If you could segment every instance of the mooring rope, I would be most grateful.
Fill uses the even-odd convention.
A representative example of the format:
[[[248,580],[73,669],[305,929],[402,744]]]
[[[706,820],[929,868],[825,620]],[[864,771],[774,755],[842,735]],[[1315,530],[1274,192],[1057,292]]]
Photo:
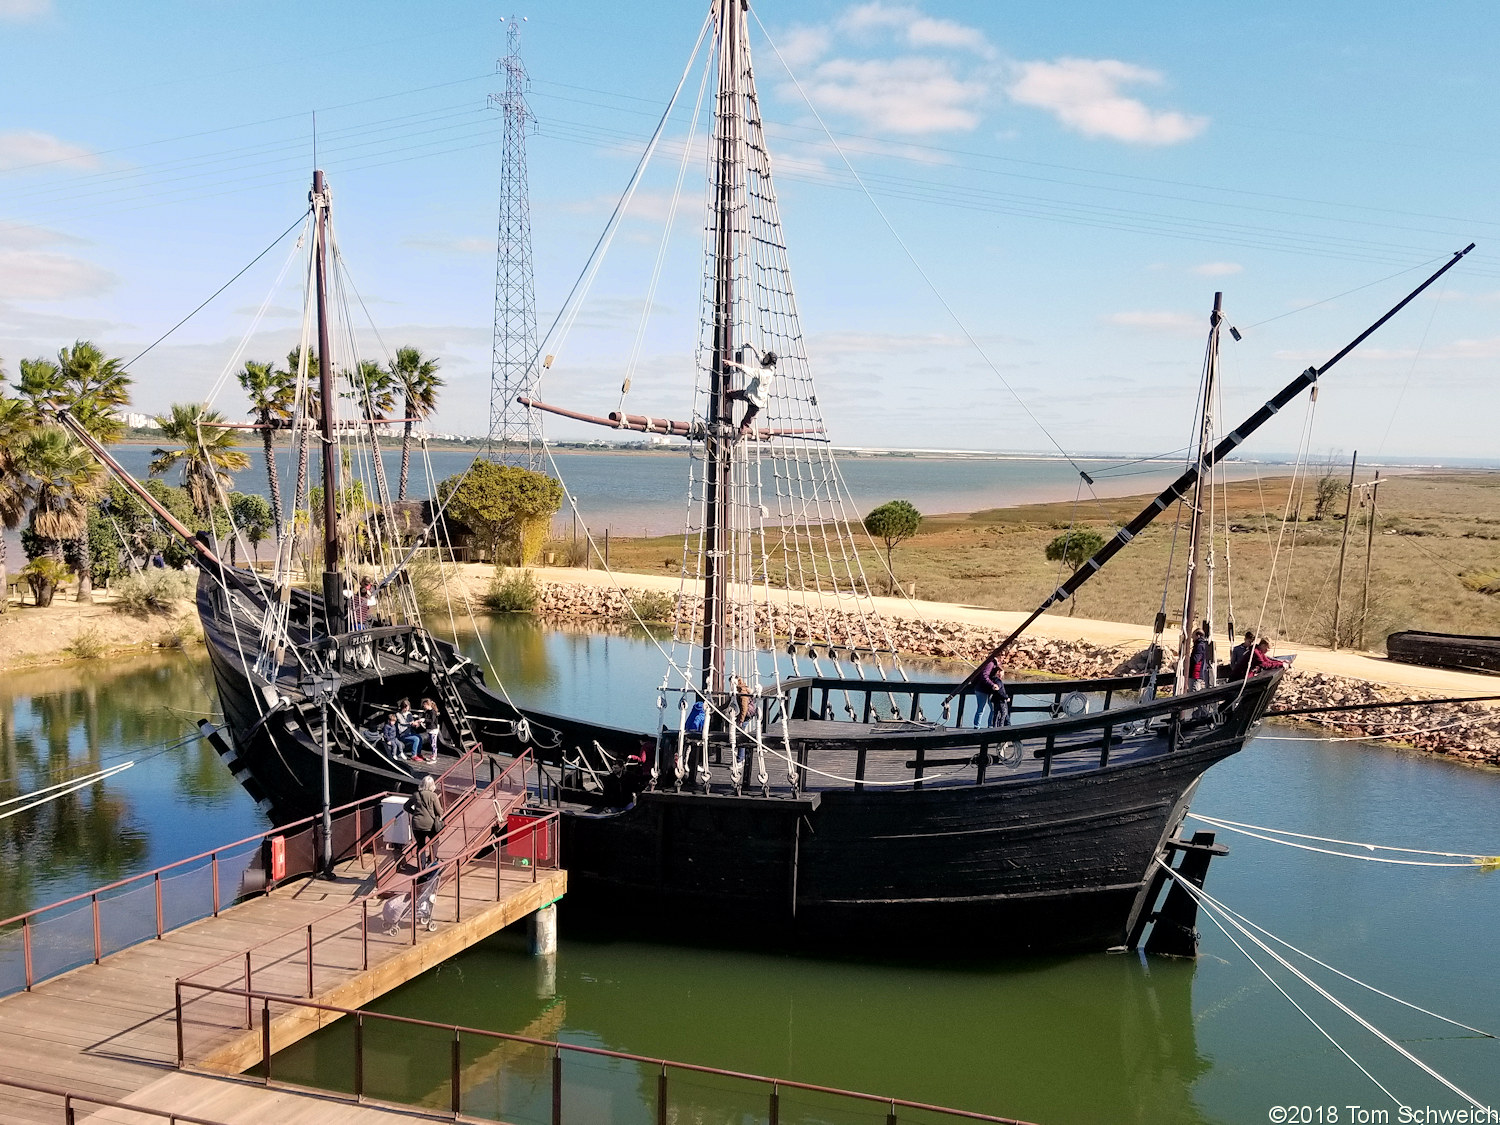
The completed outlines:
[[[1402,865],[1442,867],[1478,867],[1484,870],[1500,869],[1500,856],[1418,849],[1323,837],[1221,819],[1190,811],[1187,816],[1207,824],[1244,835],[1301,849],[1348,858]],[[1378,851],[1398,852],[1413,855],[1437,856],[1467,862],[1445,862],[1404,859],[1354,854],[1302,844],[1278,838],[1282,836]]]
[[[1485,1106],[1332,994],[1235,919],[1234,912],[1205,891],[1190,882],[1158,857],[1154,860],[1199,904],[1208,907],[1208,917],[1290,1001],[1290,996],[1249,954],[1224,928],[1214,911],[1219,912],[1242,934],[1326,1001],[1342,1012],[1379,1040],[1474,1107],[1482,1110]],[[1291,1001],[1352,1062],[1384,1092],[1400,1105],[1404,1104],[1397,1099],[1324,1030],[1296,1001]]]

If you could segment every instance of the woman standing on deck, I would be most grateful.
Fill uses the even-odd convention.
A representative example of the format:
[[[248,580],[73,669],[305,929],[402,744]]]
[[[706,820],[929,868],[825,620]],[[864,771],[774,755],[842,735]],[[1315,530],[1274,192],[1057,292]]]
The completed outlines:
[[[415,843],[414,862],[419,871],[424,865],[423,856],[433,838],[444,826],[443,809],[438,795],[435,779],[430,774],[423,776],[419,790],[406,802]]]

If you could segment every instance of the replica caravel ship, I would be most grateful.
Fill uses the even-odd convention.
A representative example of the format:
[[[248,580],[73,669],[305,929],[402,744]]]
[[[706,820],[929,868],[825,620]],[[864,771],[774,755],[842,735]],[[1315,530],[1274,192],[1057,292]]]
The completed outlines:
[[[647,921],[673,933],[732,934],[853,948],[969,948],[988,951],[1101,950],[1140,940],[1173,855],[1204,848],[1178,836],[1200,775],[1242,748],[1274,695],[1279,671],[1187,690],[1185,667],[1089,681],[1010,682],[1010,705],[984,713],[979,670],[960,681],[922,682],[908,678],[874,609],[808,370],[756,98],[743,0],[714,0],[702,34],[717,81],[709,155],[703,313],[693,408],[684,422],[625,412],[597,418],[529,399],[528,405],[626,430],[678,434],[692,446],[682,588],[655,729],[629,730],[517,706],[470,661],[422,627],[405,567],[411,552],[386,529],[377,418],[351,358],[331,352],[328,192],[319,172],[311,195],[308,288],[317,298],[317,376],[304,346],[294,434],[320,443],[322,468],[320,589],[293,588],[289,530],[272,576],[226,566],[204,542],[198,602],[225,723],[216,743],[239,779],[277,820],[385,790],[413,788],[424,766],[395,757],[370,735],[397,697],[435,699],[442,716],[444,756],[477,742],[502,757],[529,750],[542,768],[537,800],[560,807],[569,909],[623,925]],[[1068,597],[1161,512],[1185,502],[1196,530],[1205,484],[1215,464],[1461,257],[1463,252],[1320,368],[1309,368],[1217,444],[1208,411],[1221,317],[1215,304],[1193,459],[1180,477],[1040,605],[1025,624]],[[375,469],[376,503],[354,517],[336,505],[352,491],[340,475],[363,456]],[[1204,617],[1191,569],[1180,621]],[[372,597],[355,594],[362,574],[378,580]]]

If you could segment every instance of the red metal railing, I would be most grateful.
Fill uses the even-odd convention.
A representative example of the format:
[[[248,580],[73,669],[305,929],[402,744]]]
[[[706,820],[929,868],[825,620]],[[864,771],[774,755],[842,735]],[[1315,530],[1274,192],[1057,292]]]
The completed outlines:
[[[230,901],[255,893],[265,893],[273,884],[267,871],[264,883],[248,888],[244,876],[253,870],[257,852],[271,837],[310,838],[320,832],[321,813],[97,888],[0,921],[0,941],[19,924],[24,990],[30,990],[36,983],[88,962],[98,963],[107,955],[209,916],[217,916],[223,905],[221,859],[233,855],[245,860],[243,868],[229,872],[239,881]],[[58,944],[75,950],[74,956],[43,972],[35,964],[33,931],[69,906],[88,902],[92,943],[91,951],[81,931]],[[194,907],[174,911],[179,915],[169,925],[165,910],[163,881],[207,871],[211,884]],[[373,813],[386,792],[334,808],[336,836],[353,821],[355,844],[338,855],[341,860],[362,854],[373,838],[360,832],[364,813]],[[139,905],[134,912],[121,905],[130,896],[144,889],[149,882],[152,894],[152,924],[142,923]],[[107,922],[133,923],[131,933],[116,941],[106,940]],[[0,996],[18,990],[0,978]],[[305,873],[312,868],[298,869],[286,877]],[[317,855],[316,846],[307,848],[308,856]]]
[[[256,975],[273,974],[280,982],[295,979],[310,999],[317,991],[316,967],[344,972],[369,970],[371,942],[388,947],[418,945],[424,920],[437,921],[440,904],[445,922],[457,922],[463,919],[463,874],[468,867],[473,888],[474,864],[480,852],[490,851],[494,869],[494,901],[501,901],[506,884],[505,871],[526,871],[534,884],[540,871],[560,866],[558,823],[560,814],[550,812],[502,834],[476,839],[459,853],[407,876],[403,890],[387,893],[385,901],[404,899],[404,908],[393,911],[395,926],[372,925],[371,902],[377,903],[376,919],[384,923],[381,896],[368,894],[318,918],[212,962],[175,981],[178,1061],[181,1066],[186,1056],[183,1006],[203,997],[184,999],[184,988],[205,994],[229,991],[247,996],[254,990]],[[439,880],[428,920],[419,917],[419,895],[430,877]],[[252,1027],[252,1012],[248,998],[243,1009],[243,1029]],[[195,1022],[213,1032],[223,1030],[227,1024],[214,1024],[206,1017]],[[242,988],[232,989],[222,982],[233,978],[242,983]]]
[[[165,1120],[171,1125],[224,1125],[224,1123],[188,1115],[131,1105],[101,1097],[87,1095],[42,1084],[0,1077],[0,1086],[16,1090],[22,1090],[60,1099],[61,1120],[67,1125],[74,1125],[77,1114],[76,1105],[82,1105],[125,1110],[134,1115],[149,1116]]]
[[[451,1044],[448,1115],[456,1119],[464,1114],[462,1081],[463,1037],[524,1046],[546,1051],[551,1061],[550,1122],[562,1125],[566,1078],[564,1056],[602,1058],[636,1065],[657,1072],[655,1120],[662,1125],[671,1119],[670,1072],[713,1077],[747,1083],[759,1090],[770,1124],[780,1121],[784,1091],[822,1095],[885,1110],[886,1125],[898,1125],[901,1110],[958,1120],[984,1122],[994,1125],[1027,1125],[1016,1119],[875,1094],[582,1045],[336,1006],[290,996],[223,988],[212,990],[246,998],[247,1007],[258,1001],[261,1010],[261,1079],[269,1086],[273,1079],[271,1030],[272,1004],[354,1018],[353,1080],[351,1097],[357,1104],[394,1105],[402,1104],[368,1097],[365,1088],[365,1026],[367,1021],[440,1031]]]

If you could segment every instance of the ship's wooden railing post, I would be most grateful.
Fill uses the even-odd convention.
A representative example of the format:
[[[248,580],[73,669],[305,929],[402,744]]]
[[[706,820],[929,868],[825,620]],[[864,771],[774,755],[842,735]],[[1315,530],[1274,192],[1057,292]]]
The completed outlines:
[[[976,785],[982,785],[985,780],[989,754],[990,742],[981,740],[976,763]]]
[[[919,790],[923,788],[923,778],[925,767],[925,760],[926,752],[925,743],[918,743],[915,752],[915,770],[913,782],[913,790]]]
[[[1113,733],[1113,724],[1106,724],[1103,729],[1101,743],[1101,750],[1099,762],[1099,767],[1102,768],[1107,765],[1110,751]]]
[[[1053,753],[1055,746],[1055,734],[1049,733],[1046,740],[1045,747],[1045,756],[1042,774],[1044,777],[1049,776],[1052,770],[1053,760]]]
[[[863,791],[867,760],[867,747],[861,745],[857,751],[855,778],[854,788],[856,792]]]

